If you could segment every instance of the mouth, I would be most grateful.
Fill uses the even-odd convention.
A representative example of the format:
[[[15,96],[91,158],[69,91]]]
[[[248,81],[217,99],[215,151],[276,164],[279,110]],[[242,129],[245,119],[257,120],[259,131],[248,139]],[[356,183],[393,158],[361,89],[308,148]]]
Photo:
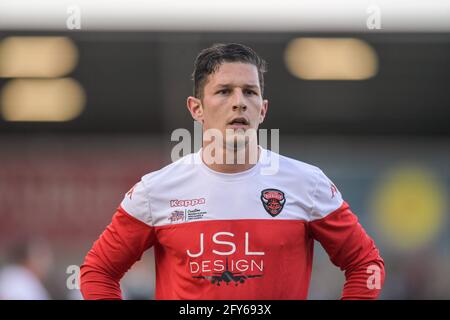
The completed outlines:
[[[242,117],[238,117],[233,119],[229,122],[228,123],[228,127],[235,129],[243,128],[243,129],[248,127],[249,126],[249,122],[246,118]]]

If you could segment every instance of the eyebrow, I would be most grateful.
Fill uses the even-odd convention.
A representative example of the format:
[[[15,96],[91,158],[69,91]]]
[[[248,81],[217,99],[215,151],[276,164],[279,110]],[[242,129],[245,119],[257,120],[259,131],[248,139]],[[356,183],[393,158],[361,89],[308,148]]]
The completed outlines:
[[[227,88],[229,88],[233,86],[230,84],[218,84],[214,86],[214,89]],[[259,90],[260,89],[258,85],[250,84],[245,84],[243,87],[247,89],[255,89]]]

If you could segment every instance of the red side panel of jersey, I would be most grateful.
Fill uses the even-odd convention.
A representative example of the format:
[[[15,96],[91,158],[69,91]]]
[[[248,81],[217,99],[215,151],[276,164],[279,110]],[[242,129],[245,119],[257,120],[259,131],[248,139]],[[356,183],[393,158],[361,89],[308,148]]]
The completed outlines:
[[[377,298],[384,281],[384,262],[379,253],[373,241],[368,235],[359,223],[356,215],[352,213],[348,204],[344,201],[340,208],[321,219],[309,223],[309,230],[313,238],[319,241],[327,252],[331,260],[335,265],[340,267],[345,273],[346,280],[343,291],[342,299],[373,299]]]
[[[87,255],[81,269],[80,277],[81,281],[80,289],[85,299],[121,299],[121,292],[119,282],[123,275],[134,263],[140,259],[144,251],[151,247],[154,243],[155,239],[155,233],[153,228],[131,216],[120,207],[114,215],[111,223],[94,244],[92,248]]]

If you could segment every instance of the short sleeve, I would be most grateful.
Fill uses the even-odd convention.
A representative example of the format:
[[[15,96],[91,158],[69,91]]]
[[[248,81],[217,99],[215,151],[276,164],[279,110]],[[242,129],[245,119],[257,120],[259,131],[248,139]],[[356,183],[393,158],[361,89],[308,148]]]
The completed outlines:
[[[324,174],[322,170],[318,169],[316,173],[316,186],[313,192],[313,206],[310,219],[311,221],[322,218],[333,212],[339,208],[343,204],[343,199],[341,194],[339,190],[333,182]]]
[[[149,193],[147,188],[143,181],[141,180],[132,187],[125,195],[120,205],[128,214],[152,227],[152,219],[149,198]]]

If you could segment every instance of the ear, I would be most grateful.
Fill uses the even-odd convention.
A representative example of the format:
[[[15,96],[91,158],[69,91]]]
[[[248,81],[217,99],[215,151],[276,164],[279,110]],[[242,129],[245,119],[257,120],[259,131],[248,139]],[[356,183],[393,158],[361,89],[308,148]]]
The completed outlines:
[[[187,99],[187,107],[193,118],[195,120],[201,123],[203,123],[203,107],[200,99],[196,98],[190,95]]]
[[[260,114],[259,121],[260,125],[264,120],[268,109],[268,100],[263,100],[262,108],[261,109]]]

